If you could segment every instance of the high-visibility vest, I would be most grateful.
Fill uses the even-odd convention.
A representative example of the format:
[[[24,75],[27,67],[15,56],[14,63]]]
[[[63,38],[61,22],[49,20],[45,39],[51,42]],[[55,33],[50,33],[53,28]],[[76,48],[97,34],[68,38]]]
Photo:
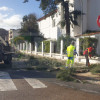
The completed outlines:
[[[67,56],[70,57],[74,57],[74,54],[75,46],[71,45],[67,47]]]

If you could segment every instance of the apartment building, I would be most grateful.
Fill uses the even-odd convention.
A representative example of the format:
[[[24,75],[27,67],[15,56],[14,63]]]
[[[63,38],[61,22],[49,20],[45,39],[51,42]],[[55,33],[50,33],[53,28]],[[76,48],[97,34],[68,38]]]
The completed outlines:
[[[10,29],[9,32],[9,43],[10,45],[12,41],[15,37],[19,36],[19,29]]]

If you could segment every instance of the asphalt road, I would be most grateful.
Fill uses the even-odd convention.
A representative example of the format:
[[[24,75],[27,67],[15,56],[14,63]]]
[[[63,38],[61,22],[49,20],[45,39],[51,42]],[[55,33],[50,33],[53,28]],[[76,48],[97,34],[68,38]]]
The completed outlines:
[[[68,82],[62,82],[56,79],[54,75],[47,72],[35,71],[35,70],[17,69],[12,69],[11,66],[7,66],[3,64],[0,64],[0,100],[100,100],[100,86],[91,85],[87,84],[86,85],[76,84]]]

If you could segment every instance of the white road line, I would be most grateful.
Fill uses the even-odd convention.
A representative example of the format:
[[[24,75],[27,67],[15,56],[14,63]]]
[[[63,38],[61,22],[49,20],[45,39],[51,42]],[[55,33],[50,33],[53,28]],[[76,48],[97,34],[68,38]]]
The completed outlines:
[[[7,72],[1,72],[0,70],[0,91],[6,91],[17,90],[17,89],[12,80],[10,76]]]
[[[47,86],[38,80],[37,79],[29,78],[25,78],[26,81],[34,88],[47,88]]]
[[[95,93],[100,93],[100,92],[95,91],[91,90],[81,89],[79,89],[86,92]]]

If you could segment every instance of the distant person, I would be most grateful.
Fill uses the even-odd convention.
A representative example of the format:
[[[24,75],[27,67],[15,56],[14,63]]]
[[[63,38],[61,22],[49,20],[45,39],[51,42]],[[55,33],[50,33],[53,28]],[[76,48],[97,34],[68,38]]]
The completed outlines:
[[[66,68],[71,67],[73,67],[74,61],[74,55],[77,54],[75,49],[74,42],[73,40],[69,46],[68,46],[66,51],[68,59],[67,60],[66,64]]]
[[[93,56],[92,52],[93,53],[94,48],[92,46],[87,48],[88,50],[89,57],[91,58]]]
[[[88,49],[86,49],[83,53],[84,57],[85,55],[86,62],[86,66],[90,66],[89,59],[88,54],[89,56]]]

